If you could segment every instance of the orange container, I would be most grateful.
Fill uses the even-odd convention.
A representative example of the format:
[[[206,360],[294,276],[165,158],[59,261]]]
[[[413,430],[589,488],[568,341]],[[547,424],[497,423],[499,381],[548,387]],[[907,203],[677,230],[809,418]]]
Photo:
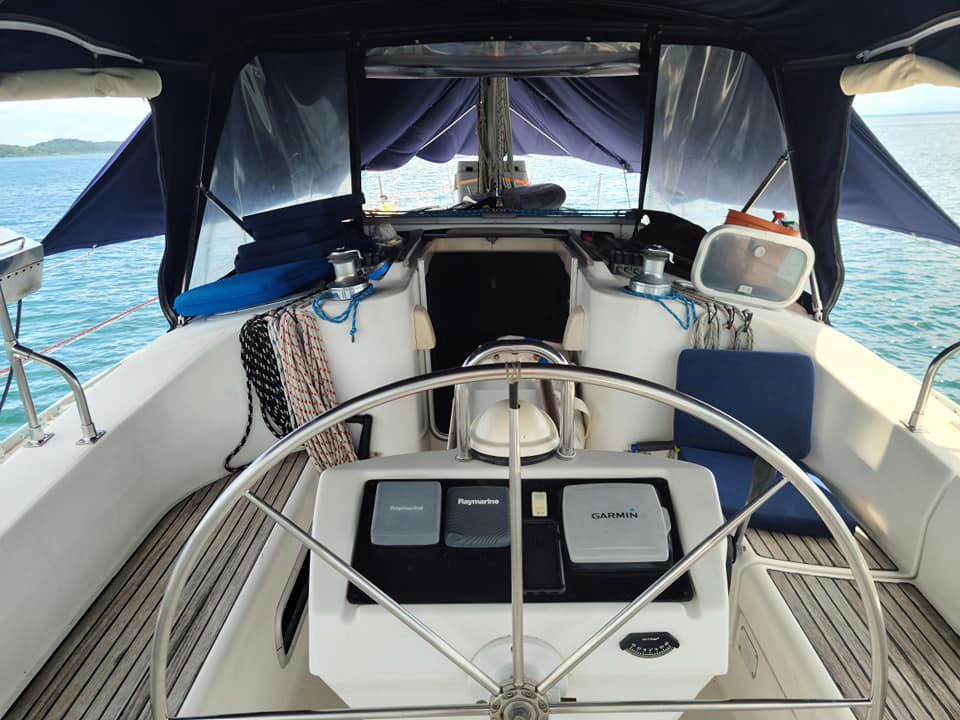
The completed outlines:
[[[725,224],[736,225],[773,232],[796,237],[800,237],[800,232],[771,221],[766,220],[746,213],[730,209],[726,218]]]

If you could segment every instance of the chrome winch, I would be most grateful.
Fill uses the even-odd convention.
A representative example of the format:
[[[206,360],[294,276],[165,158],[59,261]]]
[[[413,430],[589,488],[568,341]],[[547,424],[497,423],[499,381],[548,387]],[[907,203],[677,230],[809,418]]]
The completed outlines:
[[[334,269],[334,279],[326,289],[335,299],[348,300],[369,288],[371,284],[362,269],[362,254],[356,249],[337,248],[326,257]]]
[[[634,275],[630,280],[627,289],[632,293],[659,296],[668,295],[671,291],[671,281],[664,276],[665,266],[667,262],[673,263],[674,259],[673,253],[660,245],[652,245],[643,249],[640,253],[644,262],[640,273]]]

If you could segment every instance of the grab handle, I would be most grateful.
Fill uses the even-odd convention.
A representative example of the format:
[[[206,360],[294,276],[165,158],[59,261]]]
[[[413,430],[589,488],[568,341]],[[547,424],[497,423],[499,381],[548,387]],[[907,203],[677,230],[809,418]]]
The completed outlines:
[[[930,363],[923,378],[920,391],[914,409],[905,425],[912,432],[923,432],[919,424],[926,407],[936,374],[946,360],[960,349],[960,341],[942,350]]]

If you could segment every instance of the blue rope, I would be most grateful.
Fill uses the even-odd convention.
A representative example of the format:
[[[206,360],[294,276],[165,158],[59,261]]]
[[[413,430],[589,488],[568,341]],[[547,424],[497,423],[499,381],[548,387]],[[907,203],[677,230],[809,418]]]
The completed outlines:
[[[668,311],[673,318],[677,321],[682,330],[688,330],[696,320],[697,316],[695,303],[684,295],[675,290],[671,290],[669,294],[662,296],[653,295],[648,293],[638,292],[632,290],[628,287],[622,287],[623,291],[632,296],[639,297],[655,301]],[[664,301],[668,299],[678,301],[684,305],[685,313],[684,320]]]
[[[319,294],[313,302],[313,308],[318,317],[326,321],[336,324],[342,324],[352,315],[351,327],[350,332],[351,342],[355,342],[355,338],[357,331],[357,318],[360,301],[373,294],[374,288],[372,285],[350,298],[346,307],[340,314],[332,316],[327,314],[323,308],[324,301],[336,298],[329,291]]]

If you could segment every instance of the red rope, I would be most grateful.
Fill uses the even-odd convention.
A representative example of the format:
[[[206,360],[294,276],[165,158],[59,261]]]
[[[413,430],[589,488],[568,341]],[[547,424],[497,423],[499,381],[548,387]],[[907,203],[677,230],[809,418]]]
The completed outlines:
[[[156,296],[119,313],[71,336],[56,343],[42,350],[40,354],[45,354],[69,344],[78,339],[101,328],[106,325],[111,323],[156,301],[159,297]],[[9,366],[0,370],[0,377],[4,376],[10,370]]]

